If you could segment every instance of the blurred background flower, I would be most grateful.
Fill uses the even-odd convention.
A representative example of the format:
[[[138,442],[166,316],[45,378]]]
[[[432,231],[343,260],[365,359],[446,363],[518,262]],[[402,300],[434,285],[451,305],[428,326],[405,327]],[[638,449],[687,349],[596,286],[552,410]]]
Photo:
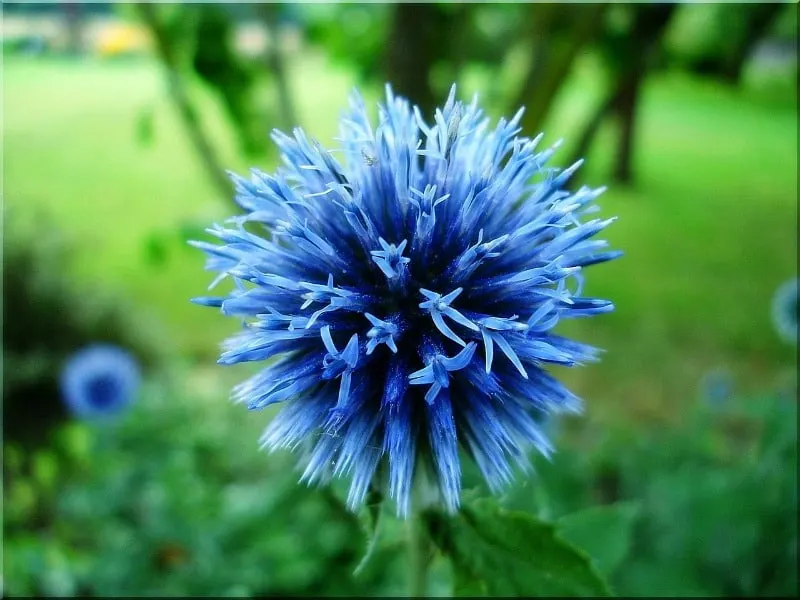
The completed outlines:
[[[785,282],[777,289],[773,298],[772,311],[773,321],[777,332],[782,339],[791,344],[797,345],[798,339],[798,287],[800,284],[800,280],[794,279]]]
[[[701,398],[713,406],[720,406],[733,397],[735,383],[733,375],[728,369],[722,368],[715,368],[703,375],[699,384]]]
[[[119,414],[133,401],[139,385],[140,374],[137,363],[129,353],[118,347],[98,344],[81,349],[68,359],[61,372],[61,390],[64,401],[74,416],[88,419],[107,417]]]
[[[357,579],[351,576],[366,547],[357,531],[363,517],[342,509],[347,490],[336,483],[325,494],[300,487],[287,455],[261,453],[256,440],[276,411],[244,412],[226,402],[231,386],[255,373],[249,365],[216,367],[217,342],[237,331],[234,320],[186,303],[208,285],[200,254],[186,240],[214,240],[202,228],[237,211],[225,169],[274,171],[279,159],[267,132],[299,126],[325,147],[336,148],[337,116],[356,84],[373,119],[386,81],[429,115],[455,81],[463,99],[475,93],[493,120],[526,105],[521,134],[545,132],[544,145],[565,138],[552,163],[565,166],[581,155],[587,159],[568,186],[609,184],[602,198],[603,217],[620,216],[606,239],[627,254],[586,283],[585,294],[614,300],[616,311],[600,318],[558,323],[556,333],[605,348],[601,361],[581,369],[551,368],[552,374],[589,402],[582,418],[558,418],[558,450],[549,461],[532,456],[535,475],[508,488],[505,503],[554,520],[583,507],[629,505],[630,526],[609,528],[598,551],[619,596],[797,596],[797,346],[776,334],[772,311],[775,286],[797,274],[797,4],[352,3],[142,4],[137,3],[3,3],[3,54],[3,593],[8,596],[211,595],[403,595],[405,562],[388,519],[375,556]],[[140,363],[142,382],[135,402],[101,428],[73,419],[61,397],[60,372],[73,352],[98,342],[124,348]],[[698,400],[698,383],[722,364],[737,382],[721,409]],[[430,594],[448,595],[450,573],[434,558]],[[486,493],[480,474],[464,459],[463,488]]]

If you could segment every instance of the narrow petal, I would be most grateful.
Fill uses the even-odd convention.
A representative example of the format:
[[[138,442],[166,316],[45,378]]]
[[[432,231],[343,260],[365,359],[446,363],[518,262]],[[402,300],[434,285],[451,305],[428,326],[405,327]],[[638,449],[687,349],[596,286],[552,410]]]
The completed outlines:
[[[428,437],[431,448],[433,461],[439,477],[439,486],[446,507],[453,512],[458,509],[461,478],[460,465],[458,455],[458,442],[455,421],[453,415],[449,392],[443,389],[438,394],[436,401],[427,405],[428,425]]]
[[[442,357],[442,363],[444,364],[448,371],[457,371],[466,367],[471,361],[477,345],[473,342],[470,342],[459,354],[452,358]]]
[[[440,312],[436,310],[430,312],[433,321],[437,329],[446,337],[462,346],[466,346],[466,342],[457,335],[444,321]]]
[[[491,372],[491,367],[493,360],[493,341],[491,335],[485,330],[487,329],[482,329],[481,332],[483,340],[485,353],[485,370],[487,374]]]
[[[325,326],[320,329],[320,334],[324,345],[328,352],[332,355],[337,355],[338,351],[334,343],[331,335],[329,326]]]
[[[528,377],[527,373],[519,358],[511,346],[501,333],[493,334],[493,338],[505,355],[517,369],[523,377],[527,379]]]

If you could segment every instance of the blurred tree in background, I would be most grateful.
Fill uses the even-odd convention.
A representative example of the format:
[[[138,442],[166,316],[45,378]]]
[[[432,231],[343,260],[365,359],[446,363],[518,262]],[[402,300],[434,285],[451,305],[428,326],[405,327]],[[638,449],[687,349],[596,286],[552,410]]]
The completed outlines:
[[[74,55],[79,54],[82,50],[82,43],[84,23],[83,9],[80,3],[74,2],[63,2],[63,8],[66,32],[67,34],[67,52]]]
[[[137,14],[150,32],[156,52],[166,71],[171,95],[197,153],[222,197],[230,196],[230,187],[216,147],[200,118],[191,78],[194,73],[218,96],[244,155],[251,157],[263,157],[270,147],[268,133],[275,126],[292,127],[294,115],[282,53],[279,47],[280,27],[277,19],[279,11],[278,5],[257,6],[249,16],[258,15],[270,38],[263,59],[243,56],[234,44],[238,24],[236,17],[243,8],[221,4],[177,5],[159,6],[148,3],[136,4]],[[256,102],[264,99],[257,93],[259,85],[273,89],[277,110],[256,107]],[[280,123],[273,117],[276,112],[280,114]]]
[[[381,78],[381,62],[393,12],[393,4],[326,3],[297,4],[293,10],[310,44],[323,50],[335,64],[345,65],[353,70],[358,83],[374,83]]]
[[[616,116],[619,132],[613,171],[614,180],[628,184],[633,178],[632,166],[635,134],[636,116],[645,78],[658,65],[662,39],[678,7],[676,4],[627,4],[615,6],[598,39],[598,45],[607,73],[607,90],[580,137],[572,161],[577,160],[587,154],[593,139],[605,118],[611,115]]]
[[[272,39],[278,40],[282,18],[298,23],[311,43],[325,50],[332,59],[354,69],[360,80],[371,86],[389,82],[396,92],[413,100],[428,117],[451,83],[461,81],[466,66],[495,70],[523,47],[525,68],[507,90],[488,89],[487,96],[507,113],[525,105],[522,128],[530,136],[541,130],[559,93],[574,71],[576,63],[587,54],[599,55],[605,71],[605,89],[574,145],[573,160],[587,154],[601,125],[613,117],[618,131],[612,178],[621,183],[633,182],[638,104],[648,74],[672,57],[676,64],[696,73],[716,76],[735,84],[747,59],[781,14],[786,15],[792,8],[779,3],[759,5],[599,4],[506,4],[406,3],[392,5],[314,4],[299,5],[269,4],[257,7],[256,13]],[[269,42],[261,66],[247,62],[232,46],[232,28],[247,9],[218,5],[173,7],[173,18],[179,25],[158,35],[159,25],[150,17],[146,18],[157,40],[168,41],[161,57],[171,72],[181,69],[174,55],[181,44],[190,48],[188,61],[195,72],[219,94],[247,154],[262,154],[268,128],[253,106],[253,89],[258,78],[265,78],[274,89],[281,127],[290,128],[295,120],[285,61],[278,43]],[[687,29],[686,20],[696,30],[677,52],[666,39],[674,29]],[[214,161],[210,142],[195,144],[210,170]],[[195,110],[182,108],[187,124]]]
[[[531,50],[528,69],[520,89],[512,105],[515,109],[520,106],[527,107],[521,123],[524,133],[532,136],[541,130],[544,121],[561,87],[567,79],[580,52],[595,38],[602,28],[609,5],[600,3],[583,5],[533,3],[528,5],[524,20],[527,24],[526,36],[529,40]]]
[[[237,53],[234,47],[235,24],[230,13],[224,10],[222,6],[211,4],[203,4],[196,6],[181,6],[182,19],[190,18],[186,12],[196,12],[194,28],[192,28],[191,63],[193,70],[218,94],[235,129],[245,154],[252,156],[264,151],[266,144],[266,127],[254,120],[253,90],[258,72],[253,65],[246,64]]]
[[[302,4],[298,13],[305,26],[309,41],[323,48],[336,61],[353,68],[362,82],[372,85],[391,84],[394,90],[420,106],[422,114],[432,119],[432,112],[441,97],[446,94],[451,84],[460,80],[467,65],[478,65],[494,68],[503,60],[510,44],[519,39],[522,30],[520,18],[525,7],[520,5],[436,3],[405,3],[380,5],[338,4]]]
[[[185,80],[186,64],[189,60],[189,41],[192,37],[193,23],[191,17],[196,15],[196,11],[189,11],[182,5],[160,6],[148,3],[134,5],[139,10],[139,15],[151,34],[155,51],[166,72],[169,92],[179,113],[188,135],[210,179],[214,184],[221,197],[228,197],[230,187],[215,146],[209,137],[202,123],[189,85]]]
[[[699,18],[693,22],[687,23],[686,27],[696,27],[702,31],[688,32],[679,49],[675,51],[676,59],[686,68],[697,75],[714,77],[733,85],[739,84],[745,62],[749,58],[756,46],[765,36],[781,14],[789,14],[790,8],[780,2],[766,3],[738,4],[711,4],[695,9]]]
[[[432,86],[431,71],[444,61],[451,63],[460,62],[455,56],[460,56],[458,42],[464,39],[467,29],[466,24],[473,10],[473,4],[453,4],[431,3],[422,4],[402,3],[393,6],[392,22],[384,52],[382,75],[391,84],[395,92],[406,97],[419,106],[421,113],[426,119],[433,120],[433,112],[442,94]]]

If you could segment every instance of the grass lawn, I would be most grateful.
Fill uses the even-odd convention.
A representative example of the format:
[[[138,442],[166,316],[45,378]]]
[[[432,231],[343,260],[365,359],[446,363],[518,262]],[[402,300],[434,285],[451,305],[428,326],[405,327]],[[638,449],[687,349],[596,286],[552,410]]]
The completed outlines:
[[[637,182],[631,189],[612,188],[601,202],[605,213],[620,215],[607,236],[627,256],[589,272],[588,293],[613,299],[619,308],[614,314],[569,325],[568,332],[607,349],[603,363],[565,374],[576,390],[589,399],[593,418],[616,413],[629,417],[680,416],[679,407],[694,398],[697,380],[707,369],[724,365],[734,370],[742,390],[767,385],[794,367],[796,351],[780,343],[770,322],[770,300],[777,285],[797,272],[797,117],[795,104],[771,104],[723,87],[667,74],[652,78],[642,105],[636,162]],[[230,201],[215,196],[170,104],[160,72],[150,61],[109,62],[20,59],[5,57],[3,96],[4,132],[4,201],[18,216],[31,217],[40,209],[68,234],[75,244],[74,279],[90,293],[93,286],[105,286],[131,296],[160,323],[185,354],[212,356],[221,338],[236,329],[236,323],[187,302],[191,296],[202,294],[211,277],[202,271],[202,255],[184,246],[180,231],[187,224],[207,224],[228,215]],[[299,117],[306,128],[326,142],[335,133],[335,120],[352,84],[351,75],[310,54],[296,57],[292,84]],[[549,139],[574,136],[593,100],[579,75],[564,91],[547,128]],[[249,165],[237,153],[212,96],[203,96],[202,108],[225,165],[243,172]],[[603,130],[588,163],[587,182],[598,185],[606,179],[614,132]],[[145,239],[154,234],[170,240],[165,263],[157,267],[147,264]],[[136,138],[138,116],[151,107],[155,134],[149,145]]]

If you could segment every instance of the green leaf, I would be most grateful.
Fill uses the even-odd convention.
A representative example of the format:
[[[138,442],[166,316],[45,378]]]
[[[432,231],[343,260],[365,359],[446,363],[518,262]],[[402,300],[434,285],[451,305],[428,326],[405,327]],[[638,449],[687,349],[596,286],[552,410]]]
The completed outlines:
[[[463,596],[479,595],[544,597],[561,596],[611,596],[610,591],[589,557],[558,537],[555,526],[539,520],[527,513],[506,510],[490,500],[484,499],[463,507],[457,516],[449,517],[435,512],[426,515],[433,540],[453,564],[455,583],[454,595]]]
[[[594,560],[597,567],[606,577],[610,577],[626,558],[630,551],[633,529],[640,511],[639,504],[632,502],[622,502],[616,504],[593,507],[561,517],[556,524],[559,532],[568,542],[588,553]]]
[[[382,502],[383,504],[383,496],[381,492],[372,486],[367,495],[365,506],[365,515],[362,519],[362,524],[368,540],[365,553],[353,572],[354,576],[358,576],[362,572],[373,556],[377,547],[380,533]]]

